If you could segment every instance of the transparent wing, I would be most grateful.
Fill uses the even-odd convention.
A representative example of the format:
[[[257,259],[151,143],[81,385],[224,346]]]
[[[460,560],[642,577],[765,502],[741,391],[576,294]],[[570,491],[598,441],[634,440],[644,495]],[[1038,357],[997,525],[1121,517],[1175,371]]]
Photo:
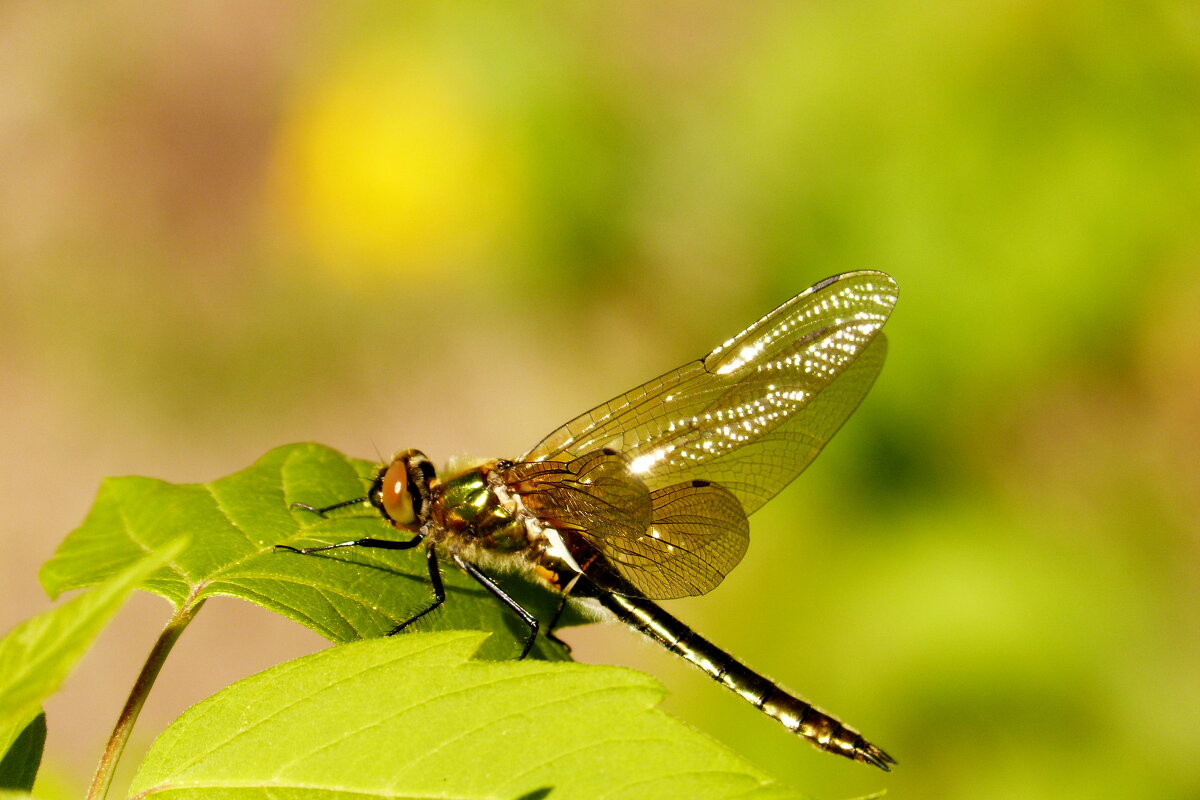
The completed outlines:
[[[608,536],[590,539],[614,570],[645,597],[658,600],[705,594],[715,588],[741,560],[747,548],[749,536],[749,523],[740,503],[731,491],[719,485],[700,481],[689,481],[657,490],[651,496],[653,508],[651,525],[647,531],[632,539]],[[620,592],[621,585],[605,585],[604,576],[589,574],[600,586]]]
[[[527,510],[558,531],[589,578],[606,589],[625,593],[630,585],[646,598],[666,599],[703,594],[715,588],[744,555],[749,537],[748,521],[738,499],[726,488],[703,481],[690,481],[650,492],[641,479],[629,472],[626,460],[614,451],[598,451],[569,462],[542,461],[515,464],[502,474],[505,484],[520,495]],[[591,558],[592,552],[604,557],[600,564]]]
[[[558,429],[525,455],[522,461],[567,460],[607,447],[629,458],[629,467],[652,491],[690,480],[711,481],[731,490],[749,515],[797,476],[811,462],[867,393],[886,357],[886,342],[880,331],[897,300],[896,282],[882,272],[860,271],[834,276],[799,294],[708,354],[591,410]]]

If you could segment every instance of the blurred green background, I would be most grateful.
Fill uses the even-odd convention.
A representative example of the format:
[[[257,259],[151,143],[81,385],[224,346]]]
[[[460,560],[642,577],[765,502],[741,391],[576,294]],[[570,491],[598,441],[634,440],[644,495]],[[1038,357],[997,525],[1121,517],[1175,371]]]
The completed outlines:
[[[0,431],[2,437],[0,619],[4,628],[46,606],[34,571],[87,510],[101,476],[132,473],[196,482],[237,470],[277,443],[315,439],[365,458],[416,445],[439,461],[455,453],[516,456],[576,413],[694,357],[814,281],[846,269],[882,268],[901,283],[888,366],[864,405],[809,473],[755,516],[749,556],[715,594],[670,608],[714,640],[854,725],[901,761],[893,776],[817,753],[682,664],[614,625],[567,631],[581,660],[635,665],[661,677],[673,691],[667,707],[815,798],[849,797],[886,787],[893,798],[1200,797],[1200,103],[1200,10],[1185,2],[763,3],[370,4],[316,7],[277,2],[49,4],[20,0],[0,10]],[[253,607],[211,602],[171,659],[134,738],[144,742],[186,705],[261,667],[320,645],[313,635]],[[59,781],[78,794],[167,608],[148,596],[127,610],[50,710],[51,756]]]

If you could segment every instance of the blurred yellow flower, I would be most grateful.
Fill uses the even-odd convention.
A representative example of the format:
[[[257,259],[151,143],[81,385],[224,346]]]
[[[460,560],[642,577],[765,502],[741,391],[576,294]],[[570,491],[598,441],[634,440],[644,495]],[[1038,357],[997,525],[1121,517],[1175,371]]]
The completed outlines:
[[[520,205],[521,169],[506,126],[489,116],[456,73],[456,66],[407,49],[385,53],[356,53],[332,67],[326,80],[299,96],[284,115],[274,160],[275,203],[288,237],[316,263],[353,283],[398,271],[466,269],[491,252],[510,230]]]

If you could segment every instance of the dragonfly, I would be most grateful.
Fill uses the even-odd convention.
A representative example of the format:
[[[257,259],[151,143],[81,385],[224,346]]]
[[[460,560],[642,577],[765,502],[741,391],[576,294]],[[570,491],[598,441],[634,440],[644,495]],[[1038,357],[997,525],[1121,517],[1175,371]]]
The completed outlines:
[[[796,295],[705,355],[597,406],[555,430],[520,458],[455,463],[440,474],[422,452],[409,448],[379,468],[366,495],[322,508],[295,504],[322,516],[335,509],[367,503],[407,539],[365,538],[306,548],[277,545],[278,549],[307,554],[350,547],[404,550],[423,547],[434,601],[388,633],[398,634],[440,607],[446,600],[440,561],[447,558],[520,617],[529,630],[519,658],[529,654],[541,627],[539,620],[510,596],[478,563],[515,567],[563,595],[545,635],[561,644],[553,629],[571,597],[601,606],[617,618],[688,661],[817,748],[887,770],[897,761],[854,729],[758,673],[690,629],[655,602],[710,593],[741,560],[749,544],[749,516],[801,474],[860,403],[881,370],[888,346],[881,330],[897,301],[898,285],[886,273],[864,270],[835,275]]]

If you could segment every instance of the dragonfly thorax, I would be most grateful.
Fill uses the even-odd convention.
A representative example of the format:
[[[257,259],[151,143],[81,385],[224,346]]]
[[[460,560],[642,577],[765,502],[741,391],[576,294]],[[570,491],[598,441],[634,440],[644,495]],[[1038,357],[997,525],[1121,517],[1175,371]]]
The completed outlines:
[[[428,458],[419,450],[407,450],[396,455],[391,462],[380,469],[368,494],[368,501],[396,528],[419,533],[439,549],[486,561],[514,563],[509,557],[517,555],[532,563],[548,561],[559,567],[558,558],[548,557],[543,553],[555,543],[552,534],[522,503],[519,494],[506,487],[502,475],[513,463],[502,459],[480,460],[458,459],[449,463],[444,477],[440,477]],[[551,584],[558,585],[558,570],[534,570]],[[579,568],[570,563],[568,570],[573,575]]]
[[[517,496],[506,490],[497,473],[510,463],[492,459],[436,484],[431,497],[429,533],[436,539],[448,541],[459,548],[471,548],[494,556],[523,552],[532,557],[531,546],[540,539],[540,530]]]
[[[423,530],[438,548],[501,568],[527,570],[536,578],[560,591],[578,578],[581,570],[559,532],[525,505],[519,488],[509,483],[516,464],[503,458],[483,461],[458,460],[447,465],[446,478],[431,480],[428,500],[429,518]]]

